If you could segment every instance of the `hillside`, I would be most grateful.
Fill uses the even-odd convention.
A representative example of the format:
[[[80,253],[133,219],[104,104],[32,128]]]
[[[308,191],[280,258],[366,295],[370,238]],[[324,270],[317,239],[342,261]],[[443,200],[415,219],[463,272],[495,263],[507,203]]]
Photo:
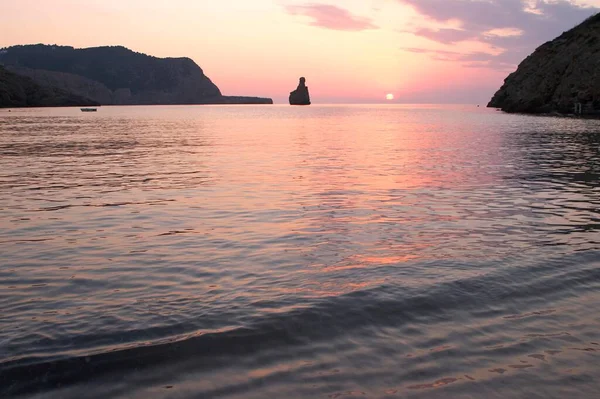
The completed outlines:
[[[38,44],[5,48],[0,50],[0,61],[8,70],[34,79],[38,84],[60,88],[81,96],[87,97],[104,104],[194,104],[221,103],[225,101],[218,87],[209,79],[195,62],[188,58],[159,58],[135,52],[121,46],[78,49],[67,46],[54,46]],[[270,103],[270,99],[250,98],[255,102]]]
[[[597,14],[553,40],[542,45],[519,65],[517,71],[508,76],[500,90],[495,94],[488,106],[499,108],[507,112],[538,113],[558,112],[563,113],[573,113],[577,103],[581,104],[582,114],[597,114],[600,109],[600,14]]]
[[[87,106],[98,105],[98,103],[92,100],[78,96],[61,89],[50,87],[45,87],[35,83],[31,78],[20,76],[8,71],[0,66],[0,108],[27,107],[71,106]]]

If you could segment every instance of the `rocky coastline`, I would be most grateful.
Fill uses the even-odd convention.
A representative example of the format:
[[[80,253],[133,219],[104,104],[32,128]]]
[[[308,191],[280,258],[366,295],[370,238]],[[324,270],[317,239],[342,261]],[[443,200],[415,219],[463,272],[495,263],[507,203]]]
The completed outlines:
[[[220,90],[194,61],[188,58],[159,58],[136,52],[121,46],[111,46],[77,49],[69,46],[39,45],[16,46],[0,49],[0,65],[15,75],[28,78],[39,86],[54,92],[69,93],[72,97],[81,99],[80,105],[96,104],[107,105],[156,105],[201,104],[274,104],[271,98],[239,96],[224,96]]]
[[[7,70],[0,66],[0,108],[42,107],[81,106],[95,106],[100,105],[98,102],[69,92],[55,87],[42,86],[36,83],[33,79],[15,74]]]
[[[600,118],[600,73],[598,72],[600,64],[600,14],[596,14],[574,28],[564,33],[557,38],[542,45],[519,65],[517,70],[506,78],[504,84],[489,103],[488,107],[498,108],[509,113],[519,113],[555,116],[577,116],[593,118]]]

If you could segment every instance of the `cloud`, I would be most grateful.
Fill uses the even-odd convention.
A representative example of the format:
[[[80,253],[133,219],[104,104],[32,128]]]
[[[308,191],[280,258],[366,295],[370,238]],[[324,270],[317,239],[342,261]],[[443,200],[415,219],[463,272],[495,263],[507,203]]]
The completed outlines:
[[[410,6],[423,16],[439,24],[447,24],[451,21],[458,21],[461,28],[444,28],[440,29],[424,28],[416,28],[410,32],[414,35],[447,45],[468,41],[477,41],[502,50],[501,55],[481,53],[457,54],[455,60],[468,62],[464,66],[475,67],[487,67],[497,69],[512,67],[544,42],[551,40],[580,23],[588,17],[600,11],[598,8],[579,5],[567,0],[396,0],[400,3]]]
[[[484,33],[485,36],[490,37],[507,37],[520,36],[524,33],[521,29],[515,28],[496,28]]]
[[[419,48],[402,48],[402,50],[414,53],[429,55],[433,60],[444,61],[460,62],[463,66],[473,68],[481,68],[492,69],[506,72],[514,69],[515,64],[520,61],[520,57],[525,58],[520,53],[516,54],[504,52],[500,54],[493,54],[481,51],[467,52],[463,52],[443,50],[438,50]]]
[[[310,25],[333,30],[348,31],[360,31],[378,28],[370,18],[352,15],[348,10],[336,6],[323,4],[307,4],[303,5],[290,5],[285,7],[287,12],[292,15],[300,15],[308,17],[312,19]]]
[[[443,28],[438,30],[435,30],[427,28],[418,28],[413,33],[418,36],[430,39],[431,40],[445,44],[452,44],[463,41],[473,39],[473,35],[471,32],[463,30],[447,28]]]

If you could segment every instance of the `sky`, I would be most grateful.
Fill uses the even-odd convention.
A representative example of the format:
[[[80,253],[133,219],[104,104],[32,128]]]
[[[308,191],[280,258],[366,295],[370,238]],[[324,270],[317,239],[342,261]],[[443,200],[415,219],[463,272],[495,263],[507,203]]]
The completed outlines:
[[[486,104],[509,73],[515,70],[519,62],[539,46],[600,11],[600,0],[85,0],[0,0],[0,47],[39,43],[89,47],[105,45],[122,45],[136,51],[160,57],[190,57],[197,63],[225,95],[245,95],[271,97],[278,103],[285,102],[301,76],[306,77],[313,103],[369,103],[386,102],[386,95],[393,94],[395,103],[461,103]]]

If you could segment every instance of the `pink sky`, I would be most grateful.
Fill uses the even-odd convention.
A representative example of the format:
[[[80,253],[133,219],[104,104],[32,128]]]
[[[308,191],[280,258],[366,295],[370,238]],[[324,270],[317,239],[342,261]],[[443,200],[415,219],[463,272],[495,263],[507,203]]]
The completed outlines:
[[[383,102],[387,93],[393,93],[399,103],[486,103],[520,61],[538,46],[595,13],[600,0],[573,1],[565,0],[317,0],[86,0],[20,0],[4,3],[0,15],[0,47],[22,44],[42,43],[88,47],[104,45],[123,45],[133,50],[160,57],[189,57],[196,61],[225,95],[251,95],[271,97],[278,103],[284,102],[300,76],[306,76],[314,102]]]

